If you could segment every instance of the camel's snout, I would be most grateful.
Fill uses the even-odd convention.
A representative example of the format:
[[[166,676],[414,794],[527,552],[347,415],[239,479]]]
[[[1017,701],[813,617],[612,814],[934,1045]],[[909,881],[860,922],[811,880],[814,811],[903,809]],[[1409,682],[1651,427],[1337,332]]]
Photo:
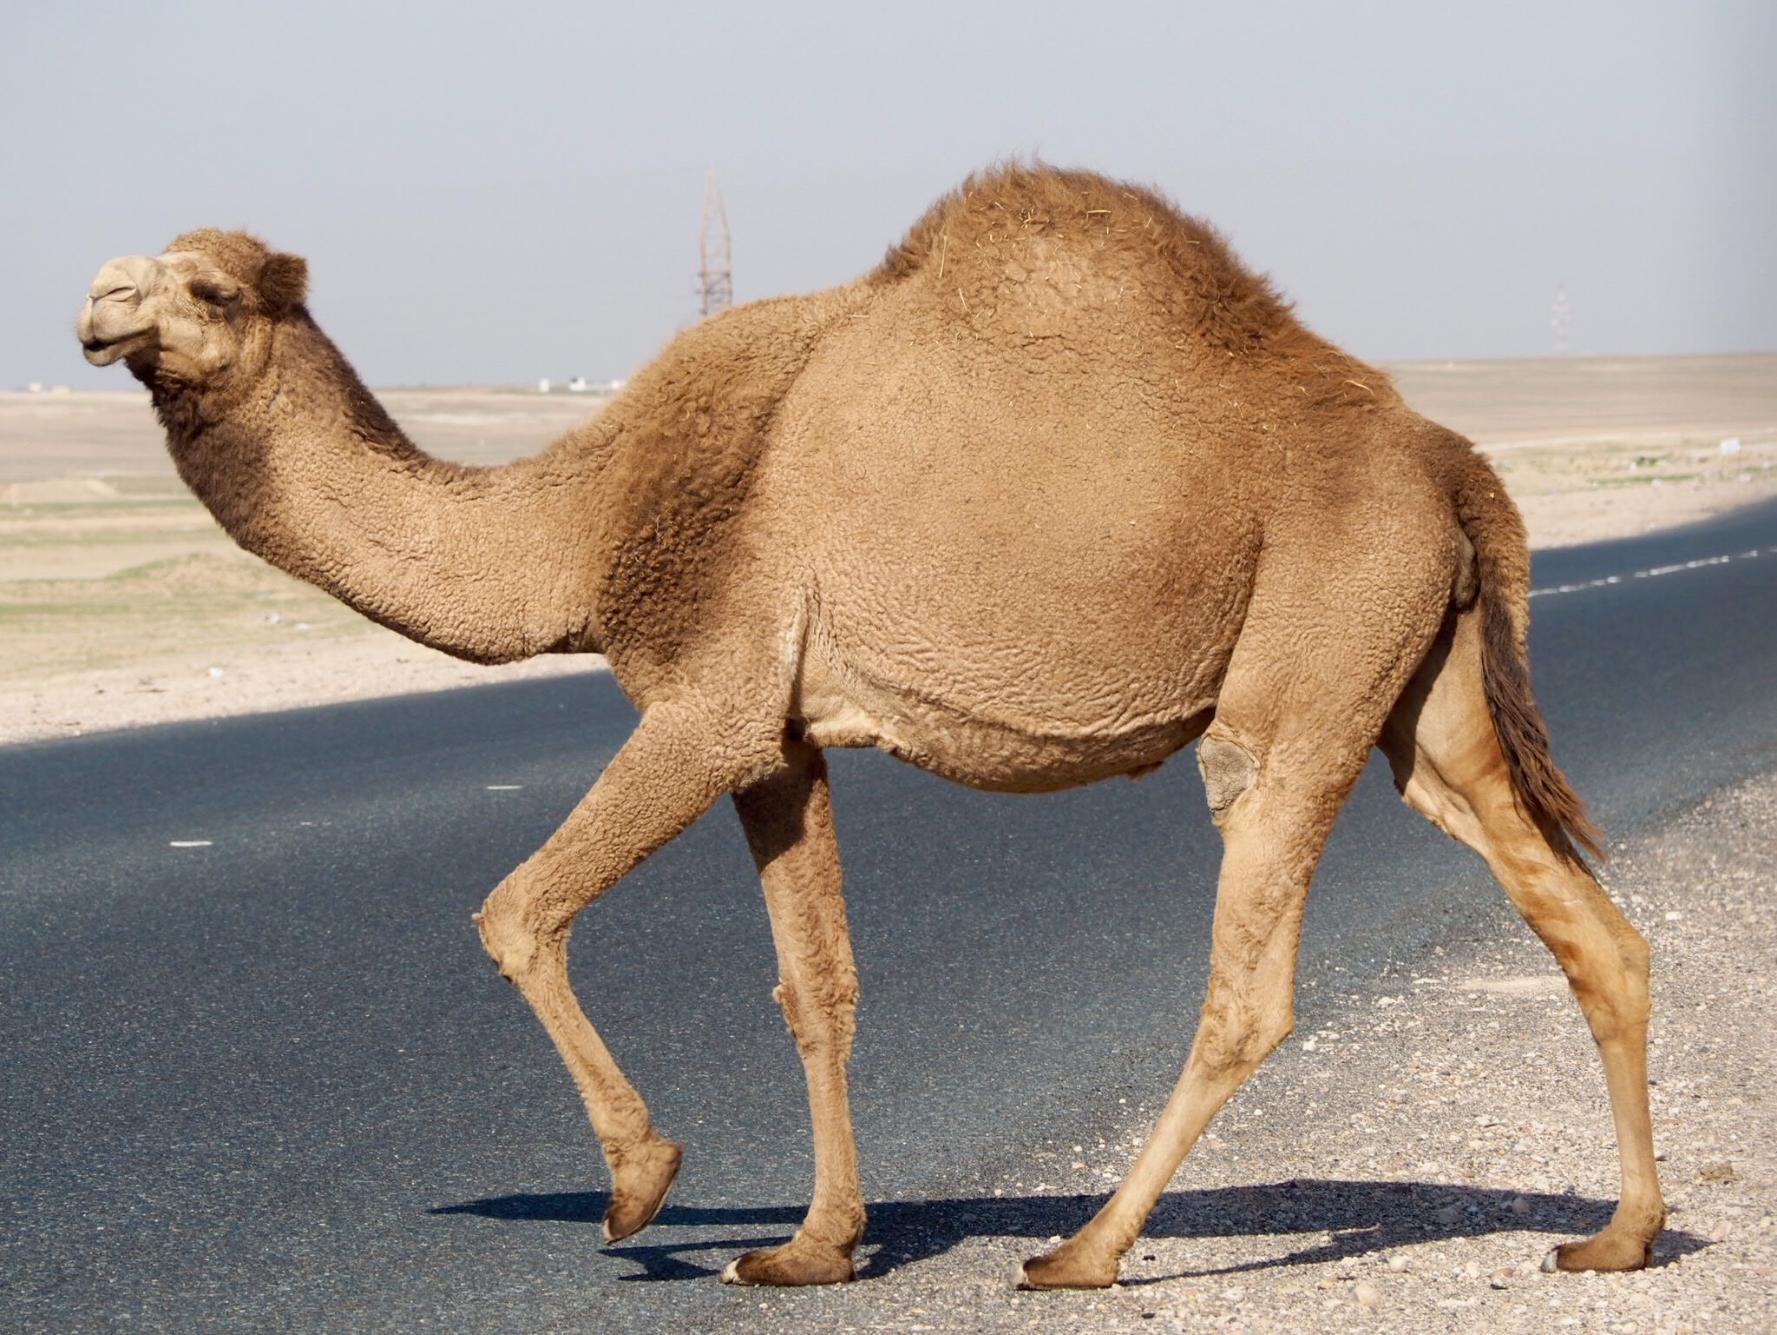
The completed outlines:
[[[104,265],[92,283],[77,322],[77,332],[87,360],[94,365],[107,365],[130,351],[140,342],[139,336],[152,333],[152,323],[143,318],[139,307],[155,286],[160,268],[158,261],[141,255],[113,259]]]
[[[123,294],[144,295],[153,288],[160,266],[160,262],[151,257],[138,255],[112,259],[101,268],[89,290],[88,299],[94,303]]]

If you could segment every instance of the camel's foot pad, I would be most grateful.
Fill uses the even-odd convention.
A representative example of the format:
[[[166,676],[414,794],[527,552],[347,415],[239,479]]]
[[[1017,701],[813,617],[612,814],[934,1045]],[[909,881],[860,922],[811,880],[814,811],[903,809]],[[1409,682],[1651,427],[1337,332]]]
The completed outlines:
[[[613,1174],[613,1191],[602,1225],[603,1240],[607,1246],[633,1235],[652,1222],[662,1207],[679,1170],[683,1154],[682,1146],[656,1137],[640,1149],[626,1153]]]
[[[1551,1250],[1545,1257],[1541,1267],[1544,1272],[1625,1271],[1646,1268],[1652,1261],[1652,1244],[1637,1232],[1606,1229],[1590,1239],[1562,1244]]]
[[[747,1252],[729,1263],[721,1275],[723,1283],[771,1286],[799,1286],[843,1283],[852,1280],[855,1273],[849,1248],[843,1249],[798,1235],[780,1247]]]
[[[1019,1287],[1033,1290],[1056,1289],[1099,1289],[1111,1287],[1118,1278],[1120,1257],[1106,1254],[1094,1248],[1079,1245],[1077,1239],[1070,1239],[1048,1253],[1026,1260],[1020,1272]]]

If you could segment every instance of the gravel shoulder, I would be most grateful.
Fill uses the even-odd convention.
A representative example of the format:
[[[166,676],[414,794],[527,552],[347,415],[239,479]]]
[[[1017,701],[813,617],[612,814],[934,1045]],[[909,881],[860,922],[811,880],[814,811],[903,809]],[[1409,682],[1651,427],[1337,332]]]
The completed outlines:
[[[1155,1213],[1113,1291],[1090,1294],[1020,1294],[1011,1285],[1018,1262],[1085,1217],[1120,1176],[1159,1105],[1132,1111],[1124,1135],[1066,1148],[1054,1167],[1021,1166],[1050,1178],[1029,1195],[1022,1180],[955,1182],[952,1200],[878,1206],[863,1280],[839,1291],[722,1291],[707,1328],[778,1330],[1302,1331],[1692,1333],[1769,1331],[1777,1266],[1777,1115],[1773,1109],[1772,998],[1777,966],[1777,770],[1716,793],[1618,845],[1604,881],[1654,946],[1653,1111],[1670,1218],[1651,1269],[1627,1275],[1545,1276],[1537,1267],[1551,1245],[1598,1228],[1616,1200],[1617,1166],[1601,1067],[1584,1024],[1551,961],[1499,894],[1455,921],[1429,957],[1398,960],[1369,986],[1302,1005],[1310,1019],[1219,1117]]]

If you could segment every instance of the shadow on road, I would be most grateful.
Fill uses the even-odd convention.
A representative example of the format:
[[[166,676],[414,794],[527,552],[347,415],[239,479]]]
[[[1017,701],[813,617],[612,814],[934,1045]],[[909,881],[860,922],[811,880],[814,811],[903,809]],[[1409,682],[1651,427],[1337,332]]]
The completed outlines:
[[[1258,1260],[1125,1282],[1152,1283],[1164,1279],[1237,1273],[1287,1265],[1334,1261],[1437,1240],[1518,1231],[1584,1236],[1605,1225],[1614,1203],[1575,1195],[1537,1194],[1419,1182],[1396,1183],[1340,1180],[1293,1180],[1274,1184],[1171,1192],[1162,1197],[1142,1234],[1146,1239],[1309,1234],[1313,1244]],[[875,1250],[860,1265],[859,1278],[882,1276],[901,1266],[941,1254],[965,1239],[987,1235],[1032,1238],[1035,1251],[1080,1227],[1103,1201],[1104,1196],[1047,1195],[871,1202],[864,1246]],[[803,1207],[705,1208],[668,1204],[649,1230],[650,1243],[609,1248],[609,1254],[642,1267],[627,1280],[670,1280],[709,1277],[736,1251],[784,1242],[802,1218]],[[599,1225],[608,1199],[602,1191],[504,1195],[435,1208],[430,1214],[466,1214],[504,1221],[547,1221]],[[1655,1246],[1656,1267],[1710,1245],[1705,1239],[1669,1228]],[[758,1230],[758,1236],[708,1235],[674,1238],[663,1230],[737,1228]],[[703,1251],[717,1253],[718,1264],[706,1267],[687,1258]]]

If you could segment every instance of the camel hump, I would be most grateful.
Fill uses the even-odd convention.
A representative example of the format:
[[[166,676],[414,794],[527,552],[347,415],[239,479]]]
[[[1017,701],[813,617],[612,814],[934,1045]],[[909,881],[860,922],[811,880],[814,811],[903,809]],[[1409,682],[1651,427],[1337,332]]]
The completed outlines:
[[[1299,328],[1288,304],[1264,277],[1247,269],[1212,225],[1183,212],[1156,190],[1085,171],[1012,163],[969,176],[958,188],[936,201],[866,279],[878,287],[926,278],[949,294],[958,290],[992,300],[994,293],[1042,276],[1079,291],[1096,278],[1169,309],[1176,323],[1194,327],[1228,345],[1247,345],[1293,335]]]
[[[1532,693],[1528,652],[1529,549],[1522,518],[1487,461],[1465,446],[1455,493],[1457,517],[1475,557],[1475,597],[1481,617],[1483,689],[1514,794],[1522,810],[1535,822],[1552,848],[1571,861],[1579,862],[1575,844],[1599,860],[1606,858],[1602,834],[1588,816],[1583,803],[1553,761],[1547,729]]]

